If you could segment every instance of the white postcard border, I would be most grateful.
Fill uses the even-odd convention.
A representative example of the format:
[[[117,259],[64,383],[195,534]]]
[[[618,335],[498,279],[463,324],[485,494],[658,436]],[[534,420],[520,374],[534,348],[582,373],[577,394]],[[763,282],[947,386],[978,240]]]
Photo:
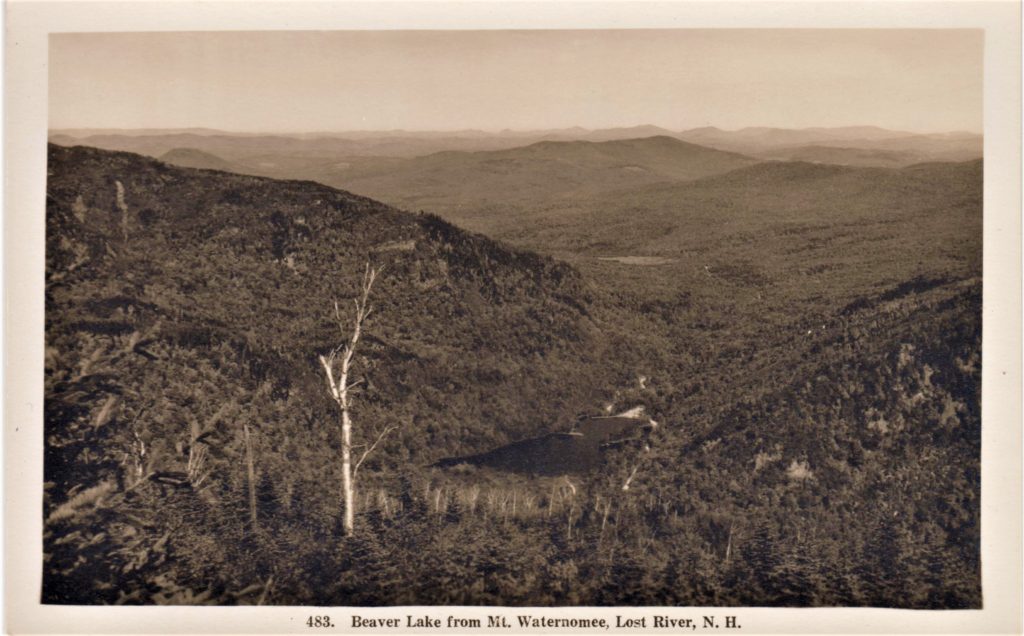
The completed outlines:
[[[723,633],[1019,633],[1021,629],[1021,256],[1020,3],[1010,2],[746,2],[710,1],[682,3],[610,2],[606,3],[528,2],[407,3],[138,1],[134,2],[43,2],[15,0],[7,5],[5,233],[5,426],[4,431],[6,631],[14,633],[367,633],[375,630],[351,628],[352,615],[379,618],[417,616],[481,618],[527,614],[552,617],[670,616],[678,618],[718,617]],[[985,30],[985,165],[982,518],[983,610],[928,611],[865,609],[687,608],[318,608],[307,607],[241,608],[84,607],[39,605],[42,543],[43,254],[46,159],[47,35],[64,32],[240,30],[473,29],[483,28],[976,28]],[[336,628],[313,630],[304,624],[311,615],[329,615]],[[470,633],[478,630],[396,629],[384,633]],[[502,630],[482,632],[599,633],[580,629]],[[726,616],[735,616],[740,629],[724,629]]]

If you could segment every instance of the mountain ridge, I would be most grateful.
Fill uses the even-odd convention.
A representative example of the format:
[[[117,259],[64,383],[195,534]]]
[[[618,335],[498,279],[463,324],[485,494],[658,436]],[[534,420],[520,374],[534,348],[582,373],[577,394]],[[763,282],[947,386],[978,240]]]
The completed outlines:
[[[192,148],[179,147],[172,149],[158,157],[160,161],[181,167],[218,170],[228,172],[240,172],[239,167],[211,153]]]
[[[409,160],[377,171],[345,171],[322,175],[320,180],[406,207],[417,208],[434,198],[456,206],[493,202],[507,203],[541,197],[564,197],[597,192],[630,184],[639,185],[661,181],[694,179],[759,161],[739,154],[711,149],[663,135],[645,138],[603,141],[543,141],[513,149],[471,152],[447,151]]]

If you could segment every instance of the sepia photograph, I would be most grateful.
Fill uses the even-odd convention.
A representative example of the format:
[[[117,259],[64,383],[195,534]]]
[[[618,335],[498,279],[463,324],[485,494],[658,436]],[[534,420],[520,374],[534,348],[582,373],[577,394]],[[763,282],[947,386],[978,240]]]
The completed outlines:
[[[45,218],[40,426],[41,470],[36,598],[44,606],[282,606],[306,608],[290,630],[595,630],[739,631],[741,608],[879,608],[954,612],[988,607],[983,574],[982,493],[983,380],[982,326],[992,273],[986,263],[986,34],[983,28],[693,28],[674,23],[663,28],[292,29],[51,32],[46,41]],[[719,607],[715,615],[662,609]],[[566,619],[557,608],[593,608]],[[490,616],[448,610],[491,607]]]
[[[580,31],[79,34],[51,36],[47,205],[44,601],[50,603],[397,605],[701,605],[980,608],[979,505],[982,236],[981,33],[977,31],[604,30]]]

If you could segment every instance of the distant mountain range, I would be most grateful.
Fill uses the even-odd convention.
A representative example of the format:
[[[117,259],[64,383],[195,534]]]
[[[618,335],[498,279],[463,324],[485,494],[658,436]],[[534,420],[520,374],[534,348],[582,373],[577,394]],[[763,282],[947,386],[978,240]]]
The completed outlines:
[[[194,148],[269,176],[283,176],[275,172],[283,157],[288,157],[290,166],[301,160],[306,164],[347,158],[386,157],[412,158],[443,151],[483,151],[515,148],[543,141],[586,141],[597,142],[663,136],[727,151],[770,159],[803,158],[855,165],[901,166],[924,161],[961,161],[982,157],[982,136],[966,132],[923,134],[889,130],[870,126],[793,129],[753,127],[730,131],[712,127],[675,131],[651,125],[593,130],[578,127],[552,130],[490,132],[478,130],[442,131],[406,131],[402,130],[292,133],[237,133],[198,128],[165,130],[157,129],[125,130],[73,129],[51,130],[50,141],[62,145],[85,145],[113,150],[122,150],[158,157],[175,148]],[[882,153],[873,155],[864,150],[876,150]],[[817,148],[810,155],[804,147]]]
[[[318,180],[404,207],[414,208],[436,204],[460,206],[531,201],[589,194],[668,181],[685,181],[721,173],[757,163],[758,159],[688,143],[666,136],[597,142],[583,141],[547,141],[507,150],[480,152],[443,152],[375,168],[357,166],[320,175]]]
[[[864,126],[864,127],[790,129],[764,128],[745,128],[734,132],[711,127],[695,129],[681,133],[680,137],[691,142],[729,151],[740,152],[763,158],[785,160],[801,160],[848,165],[899,167],[927,161],[965,161],[982,157],[984,139],[979,135],[963,132],[932,134],[917,134]]]

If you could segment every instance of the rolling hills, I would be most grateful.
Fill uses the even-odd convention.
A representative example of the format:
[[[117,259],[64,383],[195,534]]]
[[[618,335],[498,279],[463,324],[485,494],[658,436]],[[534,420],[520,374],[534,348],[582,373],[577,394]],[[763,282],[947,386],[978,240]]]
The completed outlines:
[[[667,136],[599,141],[535,141],[518,137],[498,137],[500,150],[463,151],[457,138],[416,138],[444,150],[413,157],[399,149],[385,150],[403,138],[352,140],[329,137],[309,139],[285,137],[208,135],[181,133],[164,135],[92,135],[80,141],[89,146],[146,154],[183,167],[218,169],[261,176],[308,179],[360,193],[413,209],[439,201],[446,203],[453,201],[452,186],[459,185],[457,205],[474,205],[575,194],[665,181],[691,179],[719,173],[755,162],[751,158],[688,144]],[[66,135],[55,135],[53,141],[62,145],[79,142]],[[615,139],[615,130],[607,134]]]
[[[191,148],[174,148],[159,156],[160,161],[181,167],[216,170],[228,172],[245,172],[244,168],[235,165],[213,154]]]
[[[480,205],[530,203],[540,200],[572,197],[626,187],[667,181],[690,180],[753,164],[757,161],[740,155],[700,147],[665,136],[601,142],[543,142],[508,150],[470,153],[446,152],[413,159],[377,172],[331,175],[323,180],[410,209],[469,208]]]
[[[47,202],[44,600],[49,603],[257,603],[328,605],[823,605],[952,608],[980,607],[981,162],[885,169],[751,160],[657,137],[628,143],[539,144],[515,167],[525,180],[557,169],[599,182],[539,185],[505,205],[511,216],[445,206],[467,195],[462,168],[482,169],[480,156],[446,164],[433,193],[439,211],[489,235],[473,234],[430,214],[417,215],[322,184],[180,168],[128,153],[50,146]],[[472,455],[567,426],[582,413],[642,403],[659,423],[648,454],[610,453],[604,470],[582,480],[533,479],[470,467],[455,476],[427,467],[443,457]],[[340,342],[332,304],[353,298],[366,260],[384,267],[357,367],[361,383],[354,416],[361,443],[396,425],[361,469],[356,538],[339,536],[338,415],[325,390],[315,357]],[[654,170],[686,176],[687,182],[604,180],[625,152],[641,152]],[[701,175],[680,156],[740,164]],[[657,265],[641,266],[598,257],[658,256]],[[251,444],[254,478],[247,477],[246,446]],[[515,187],[498,172],[492,187]]]
[[[679,138],[697,144],[772,160],[807,161],[846,165],[885,167],[903,167],[918,163],[937,161],[959,162],[977,159],[982,156],[983,139],[980,135],[969,133],[916,134],[867,126],[793,129],[754,127],[730,131],[712,127],[693,129],[680,133]]]
[[[359,131],[292,134],[240,133],[203,129],[157,130],[53,130],[49,141],[66,146],[79,145],[134,152],[158,158],[176,148],[189,148],[212,154],[232,163],[238,172],[263,176],[320,180],[338,179],[342,170],[366,167],[371,173],[399,162],[379,160],[413,159],[441,152],[482,152],[508,150],[545,142],[608,142],[654,137],[667,137],[724,151],[770,160],[800,160],[847,165],[886,167],[902,167],[921,162],[974,160],[982,156],[983,137],[968,132],[925,134],[888,130],[871,126],[793,129],[754,127],[730,131],[712,127],[676,131],[651,125],[592,130],[578,128],[526,131]],[[361,175],[358,170],[347,177]]]
[[[957,241],[957,221],[974,223],[961,229],[964,237],[976,237],[980,220],[976,213],[980,203],[982,162],[920,164],[900,169],[860,168],[799,162],[767,162],[691,182],[655,184],[545,205],[539,201],[520,217],[531,222],[505,225],[504,219],[481,212],[470,225],[497,237],[550,253],[567,251],[597,255],[625,252],[669,256],[691,253],[714,240],[738,242],[766,238],[758,233],[771,228],[793,233],[812,230],[816,226],[834,234],[833,224],[846,224],[852,232],[858,223],[905,224],[923,215],[943,231],[942,240]],[[890,238],[902,240],[918,240],[900,231]],[[764,249],[766,257],[780,252]],[[691,228],[701,228],[698,234],[687,231]],[[942,214],[948,208],[955,212]]]

